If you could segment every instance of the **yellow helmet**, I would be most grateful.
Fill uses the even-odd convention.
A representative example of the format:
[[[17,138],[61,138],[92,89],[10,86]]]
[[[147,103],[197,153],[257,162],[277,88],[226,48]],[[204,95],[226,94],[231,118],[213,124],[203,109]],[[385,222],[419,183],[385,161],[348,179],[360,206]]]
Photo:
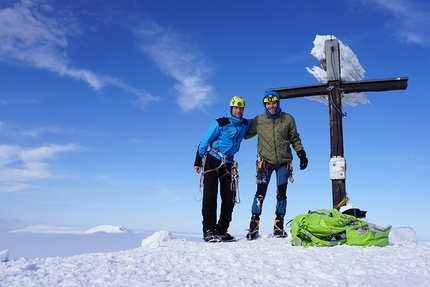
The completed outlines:
[[[236,107],[245,108],[245,101],[243,97],[239,96],[235,96],[231,99],[230,104],[231,107]]]
[[[275,101],[279,101],[279,96],[277,92],[273,91],[269,91],[265,93],[263,99],[263,103],[266,103]]]

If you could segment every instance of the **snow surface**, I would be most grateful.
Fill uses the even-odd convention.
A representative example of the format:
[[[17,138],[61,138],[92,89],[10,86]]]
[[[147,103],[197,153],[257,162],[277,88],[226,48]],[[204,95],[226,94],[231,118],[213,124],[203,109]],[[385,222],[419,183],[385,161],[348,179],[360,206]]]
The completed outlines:
[[[173,233],[166,230],[161,230],[154,233],[139,233],[125,230],[119,235],[117,226],[103,226],[91,230],[103,230],[98,234],[111,240],[99,242],[109,245],[122,244],[125,248],[116,252],[88,253],[64,257],[59,256],[28,259],[24,257],[13,257],[12,249],[16,249],[16,244],[23,241],[14,240],[7,242],[1,240],[11,235],[20,236],[24,239],[38,234],[25,232],[5,233],[0,237],[0,251],[6,244],[10,247],[0,252],[0,286],[409,286],[430,286],[430,242],[417,240],[415,232],[411,227],[398,227],[392,229],[389,239],[390,244],[385,247],[356,247],[343,245],[334,247],[295,247],[290,244],[288,239],[275,239],[266,234],[256,241],[248,241],[242,236],[237,236],[238,241],[231,243],[204,243],[200,234]],[[66,250],[74,250],[81,245],[82,241],[76,241],[76,234],[65,234],[70,237]],[[133,243],[135,248],[129,248],[117,236],[127,236]],[[96,234],[84,233],[78,236],[93,238]],[[38,241],[39,247],[43,244],[51,245],[51,241]],[[57,234],[42,234],[48,236],[60,236]]]

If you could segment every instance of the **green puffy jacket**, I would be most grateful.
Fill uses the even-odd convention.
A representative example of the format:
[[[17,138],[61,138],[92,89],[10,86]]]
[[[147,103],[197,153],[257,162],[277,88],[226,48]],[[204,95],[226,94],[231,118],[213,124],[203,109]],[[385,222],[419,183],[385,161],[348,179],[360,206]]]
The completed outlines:
[[[279,164],[292,161],[291,145],[296,152],[304,149],[303,148],[299,134],[296,128],[296,124],[294,118],[289,114],[281,111],[275,119],[270,118],[267,114],[261,114],[256,116],[245,136],[245,139],[249,139],[258,134],[257,153],[271,164]]]

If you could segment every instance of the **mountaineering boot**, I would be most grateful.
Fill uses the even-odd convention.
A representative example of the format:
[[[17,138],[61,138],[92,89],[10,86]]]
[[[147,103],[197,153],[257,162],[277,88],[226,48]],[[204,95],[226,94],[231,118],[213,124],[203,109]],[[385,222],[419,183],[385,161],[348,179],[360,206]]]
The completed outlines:
[[[250,221],[250,226],[248,230],[246,237],[249,240],[253,240],[257,238],[259,234],[259,215],[253,214]]]
[[[274,222],[274,229],[273,233],[274,237],[287,237],[287,234],[284,229],[284,215],[280,214],[277,214],[277,215]]]
[[[219,223],[215,231],[215,236],[221,240],[219,241],[226,242],[232,242],[236,241],[235,237],[229,234],[225,228],[223,228]]]
[[[214,231],[209,229],[210,230],[205,231],[203,236],[203,240],[206,242],[220,242],[222,241],[220,237],[214,234]]]
[[[235,237],[226,232],[225,232],[222,234],[217,235],[223,243],[224,242],[232,242],[236,241]]]

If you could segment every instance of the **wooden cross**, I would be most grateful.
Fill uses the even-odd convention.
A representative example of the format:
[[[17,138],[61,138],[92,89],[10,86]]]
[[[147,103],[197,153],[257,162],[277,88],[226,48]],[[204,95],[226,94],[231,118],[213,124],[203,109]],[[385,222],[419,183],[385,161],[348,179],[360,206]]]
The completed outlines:
[[[266,91],[273,90],[277,92],[281,99],[285,99],[328,94],[329,115],[330,123],[330,155],[331,161],[335,166],[338,159],[341,165],[344,158],[343,134],[342,119],[344,115],[342,112],[342,93],[372,92],[376,92],[394,90],[406,90],[408,83],[408,77],[402,77],[386,79],[362,81],[346,82],[341,82],[339,44],[337,39],[325,40],[325,49],[326,61],[322,64],[327,73],[327,84],[265,89]],[[333,206],[336,207],[345,199],[347,199],[345,183],[346,176],[344,171],[340,177],[331,177],[332,181],[332,192]]]

